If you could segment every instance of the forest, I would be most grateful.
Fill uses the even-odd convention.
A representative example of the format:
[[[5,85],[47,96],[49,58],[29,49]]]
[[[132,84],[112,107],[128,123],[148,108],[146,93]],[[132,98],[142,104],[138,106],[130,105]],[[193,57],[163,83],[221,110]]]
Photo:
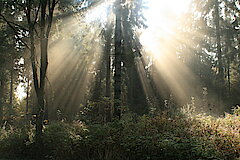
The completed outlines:
[[[0,0],[0,160],[157,160],[240,160],[240,6],[240,0],[83,0]]]

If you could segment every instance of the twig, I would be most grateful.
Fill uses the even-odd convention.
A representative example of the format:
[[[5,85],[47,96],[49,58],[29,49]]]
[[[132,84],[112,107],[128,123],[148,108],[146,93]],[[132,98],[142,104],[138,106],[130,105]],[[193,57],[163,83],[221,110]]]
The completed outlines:
[[[13,26],[12,25],[1,13],[0,15],[5,22],[7,23],[10,28],[14,31],[17,38],[19,40],[30,50],[30,48],[24,40],[22,40],[22,38],[17,34],[19,34],[15,27]]]

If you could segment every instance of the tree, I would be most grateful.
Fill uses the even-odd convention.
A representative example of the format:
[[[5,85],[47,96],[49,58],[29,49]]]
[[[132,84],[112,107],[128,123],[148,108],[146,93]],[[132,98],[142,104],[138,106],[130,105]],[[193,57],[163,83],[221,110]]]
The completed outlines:
[[[7,109],[11,111],[12,110],[13,100],[13,85],[16,78],[14,78],[14,69],[15,61],[19,56],[20,55],[15,46],[15,39],[11,30],[3,21],[0,21],[0,39],[2,43],[0,47],[0,73],[1,88],[0,91],[0,104],[1,102],[0,108],[1,112],[0,117],[0,121],[2,121],[4,115],[3,114],[3,107],[7,107],[6,110]],[[7,106],[7,101],[6,96],[9,95],[9,99],[8,101],[9,103],[8,108]],[[9,88],[8,89],[8,84],[10,84]],[[9,90],[9,94],[8,93]]]
[[[122,89],[121,91],[122,83],[122,58],[121,60],[122,56],[122,4],[123,4],[122,0],[117,0],[115,3],[115,42],[114,41],[115,46],[115,50],[114,67],[115,68],[114,75],[114,117],[119,118],[121,117],[121,95]]]
[[[112,40],[113,28],[112,30],[113,24],[110,20],[112,19],[109,18],[107,22],[104,36],[105,40],[104,52],[106,64],[106,82],[105,87],[106,85],[105,95],[106,97],[110,97],[111,95],[110,87],[111,85],[111,56]]]
[[[44,96],[45,80],[47,71],[48,61],[48,41],[52,25],[54,9],[58,1],[54,0],[41,0],[38,2],[30,0],[26,1],[17,1],[11,2],[7,1],[3,1],[3,6],[2,11],[0,14],[1,17],[13,30],[20,43],[24,44],[26,49],[27,47],[30,51],[33,76],[34,86],[36,93],[38,101],[38,111],[36,119],[37,119],[36,128],[36,137],[39,142],[42,134],[43,125],[42,120],[43,122],[44,108],[45,104],[44,103]],[[36,49],[36,44],[40,44],[40,65],[39,70],[37,65],[38,61],[38,57]],[[29,38],[28,42],[25,41],[24,38]],[[38,36],[38,29],[41,31]],[[12,13],[10,12],[12,8]],[[36,37],[39,36],[39,38]]]
[[[114,63],[115,67],[114,78],[114,88],[115,102],[114,106],[116,114],[119,117],[121,111],[119,111],[117,106],[120,106],[120,102],[128,101],[124,104],[130,106],[131,111],[137,112],[141,114],[146,112],[146,105],[147,107],[146,98],[147,98],[143,88],[144,84],[141,80],[141,72],[138,68],[139,63],[142,68],[145,64],[142,63],[141,50],[141,45],[139,41],[138,36],[136,33],[136,28],[146,28],[146,25],[144,23],[145,19],[143,15],[144,6],[143,4],[144,2],[140,0],[128,1],[123,0],[121,1],[115,1],[115,13],[116,17],[115,28],[115,58]],[[146,76],[146,70],[143,68],[144,76]],[[127,91],[123,90],[125,84],[127,89]],[[137,89],[139,92],[134,91]],[[125,99],[122,98],[126,95]]]

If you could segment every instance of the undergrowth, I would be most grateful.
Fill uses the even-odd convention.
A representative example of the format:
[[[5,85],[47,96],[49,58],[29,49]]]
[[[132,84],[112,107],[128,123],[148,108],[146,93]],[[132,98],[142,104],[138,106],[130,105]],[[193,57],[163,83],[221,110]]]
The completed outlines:
[[[125,114],[121,120],[111,122],[103,124],[98,123],[87,125],[81,121],[74,121],[73,123],[57,122],[53,122],[44,128],[43,143],[40,149],[34,141],[34,127],[30,124],[23,127],[10,127],[1,129],[0,142],[0,158],[11,159],[42,159],[101,160],[163,160],[214,160],[240,160],[240,107],[236,108],[232,114],[227,114],[223,117],[219,118],[194,113],[191,108],[185,107],[179,112],[172,113],[164,112],[158,113],[153,116],[144,115],[139,117],[132,114]]]

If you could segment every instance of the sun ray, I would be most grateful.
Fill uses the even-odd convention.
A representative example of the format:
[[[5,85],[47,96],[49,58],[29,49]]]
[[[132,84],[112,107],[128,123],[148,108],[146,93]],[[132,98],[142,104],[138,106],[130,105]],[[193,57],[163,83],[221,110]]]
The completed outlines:
[[[46,88],[48,88],[46,96],[52,97],[49,103],[52,104],[48,109],[50,117],[56,117],[56,111],[59,110],[65,114],[73,116],[76,115],[80,108],[81,104],[85,104],[89,98],[87,95],[91,96],[90,90],[93,85],[94,87],[95,79],[95,71],[99,68],[103,50],[102,47],[102,39],[101,34],[104,23],[106,23],[104,17],[102,17],[103,13],[106,12],[109,4],[102,4],[91,9],[84,15],[78,15],[62,19],[59,23],[56,33],[52,33],[52,38],[50,39],[49,52],[49,60],[48,73],[47,77],[49,80],[50,86]],[[61,34],[57,35],[59,31]],[[100,17],[101,21],[98,21]],[[54,91],[48,91],[52,89]],[[48,94],[52,94],[51,96]],[[96,13],[98,16],[97,18]]]
[[[162,96],[166,98],[168,94],[174,93],[174,95],[179,104],[184,104],[181,102],[186,102],[193,96],[197,95],[195,88],[200,83],[196,76],[192,71],[191,68],[178,57],[178,47],[184,44],[189,48],[193,48],[195,42],[189,37],[183,33],[179,32],[179,27],[185,23],[183,18],[187,13],[188,8],[190,4],[191,0],[187,0],[161,1],[153,0],[147,2],[149,8],[146,14],[148,28],[141,33],[140,39],[144,49],[145,61],[149,61],[146,57],[150,57],[151,61],[148,65],[149,68],[152,68],[152,79],[157,87],[159,92]],[[192,33],[192,34],[200,39],[204,36],[202,32]],[[150,94],[149,86],[145,84],[145,90]],[[143,75],[141,69],[139,74]],[[143,81],[141,82],[146,83],[146,80],[141,80]],[[186,50],[186,55],[188,52]],[[140,78],[144,79],[144,77]]]

